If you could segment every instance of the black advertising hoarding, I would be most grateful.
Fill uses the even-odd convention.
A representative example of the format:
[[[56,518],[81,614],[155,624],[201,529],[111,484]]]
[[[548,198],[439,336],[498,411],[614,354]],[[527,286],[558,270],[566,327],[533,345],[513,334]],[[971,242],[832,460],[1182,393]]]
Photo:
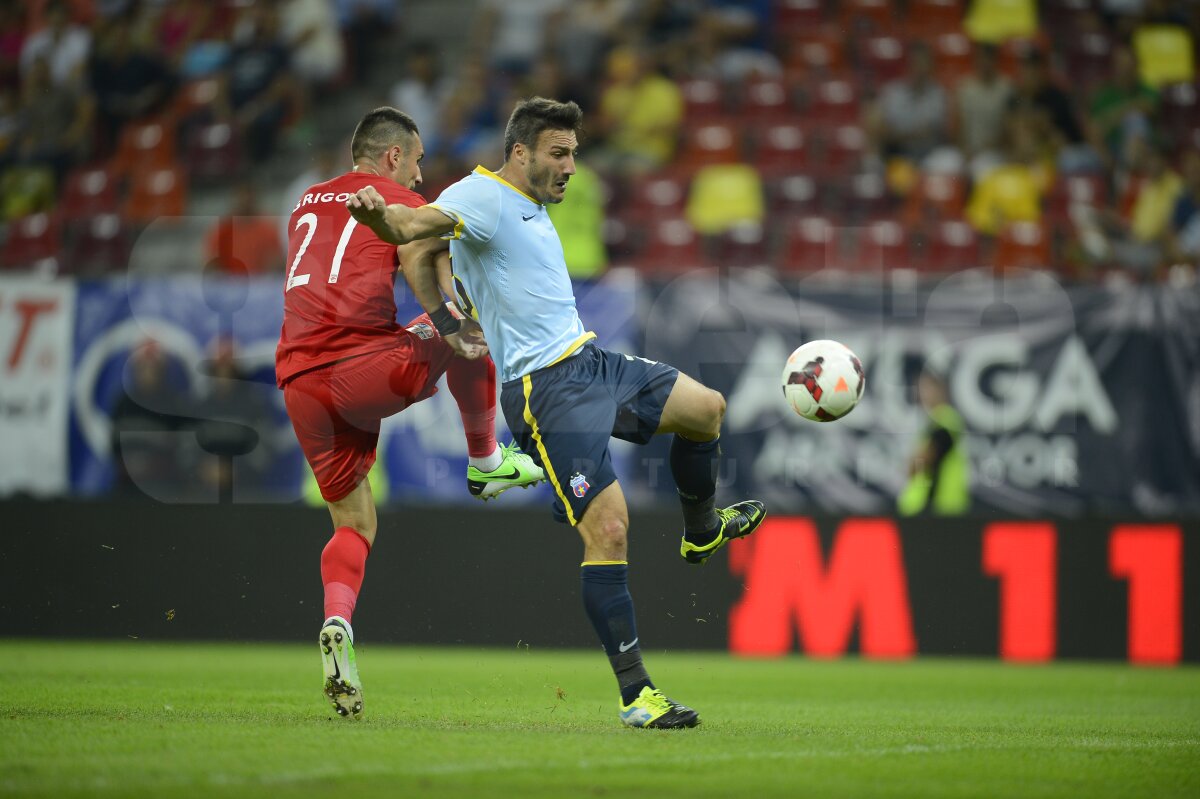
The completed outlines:
[[[912,391],[916,374],[928,362],[946,374],[952,402],[965,420],[976,508],[1025,516],[1073,517],[1112,514],[1168,518],[1179,513],[1200,514],[1200,289],[1162,286],[1064,287],[1043,273],[1001,281],[977,272],[963,272],[928,288],[873,284],[857,288],[830,285],[824,274],[796,285],[749,269],[697,272],[661,286],[646,300],[644,356],[674,364],[727,396],[728,406],[723,433],[724,479],[743,495],[761,497],[778,510],[802,513],[887,514],[905,479],[906,462],[926,418]],[[834,424],[815,424],[796,417],[782,401],[779,380],[787,354],[804,342],[823,337],[842,341],[858,354],[866,370],[866,390],[859,407]],[[666,444],[644,456],[641,478],[669,496],[672,485],[660,475]]]
[[[1200,520],[896,519],[883,516],[810,517],[773,514],[751,538],[735,542],[705,567],[689,567],[678,557],[678,512],[633,513],[630,578],[644,649],[724,649],[742,656],[772,657],[795,653],[819,657],[907,658],[916,655],[970,655],[1039,662],[1061,658],[1121,660],[1149,664],[1200,662]],[[7,502],[0,546],[1,604],[11,635],[170,640],[186,639],[311,640],[321,623],[320,553],[330,533],[327,512],[289,506]],[[580,545],[577,534],[542,511],[504,511],[493,508],[404,508],[383,512],[354,623],[361,642],[379,643],[596,648],[578,596]]]

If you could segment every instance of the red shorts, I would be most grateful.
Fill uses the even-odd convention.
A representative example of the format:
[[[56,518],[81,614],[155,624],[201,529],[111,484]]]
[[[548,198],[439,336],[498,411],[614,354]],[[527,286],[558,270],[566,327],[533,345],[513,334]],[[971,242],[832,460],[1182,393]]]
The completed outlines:
[[[285,404],[301,447],[326,501],[337,501],[349,494],[367,474],[375,461],[381,420],[435,394],[437,381],[446,370],[455,354],[435,331],[428,316],[422,315],[405,326],[410,331],[396,347],[343,360],[296,375],[283,387]]]

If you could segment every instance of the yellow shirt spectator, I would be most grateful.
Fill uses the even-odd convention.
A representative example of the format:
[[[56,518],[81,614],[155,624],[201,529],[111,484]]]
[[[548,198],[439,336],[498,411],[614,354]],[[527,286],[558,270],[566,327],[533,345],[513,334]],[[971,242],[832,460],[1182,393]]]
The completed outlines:
[[[1168,83],[1192,81],[1194,76],[1193,45],[1191,34],[1182,27],[1174,25],[1145,25],[1134,31],[1133,45],[1137,57],[1140,75],[1145,83],[1156,88]]]
[[[613,59],[616,63],[612,70],[622,77],[606,90],[601,99],[601,113],[610,132],[609,148],[618,153],[643,158],[657,166],[665,165],[673,158],[684,109],[683,93],[673,81],[654,71],[648,54],[615,53]]]
[[[999,43],[1008,38],[1031,38],[1037,33],[1038,27],[1035,0],[974,0],[964,22],[964,27],[969,37],[978,42]]]
[[[1041,197],[1047,182],[1042,171],[1024,164],[1006,164],[991,171],[977,183],[972,193],[966,212],[967,220],[980,232],[990,235],[996,235],[1006,223],[1016,221],[1038,221],[1041,216]]]
[[[576,161],[576,174],[570,178],[569,187],[561,203],[548,205],[547,210],[561,240],[568,272],[572,278],[590,278],[599,276],[607,269],[607,256],[603,239],[605,187],[597,174],[581,162]]]
[[[1183,189],[1183,182],[1179,175],[1170,171],[1166,171],[1156,179],[1147,179],[1140,188],[1131,211],[1130,230],[1135,238],[1144,242],[1155,242],[1166,232],[1176,202]]]

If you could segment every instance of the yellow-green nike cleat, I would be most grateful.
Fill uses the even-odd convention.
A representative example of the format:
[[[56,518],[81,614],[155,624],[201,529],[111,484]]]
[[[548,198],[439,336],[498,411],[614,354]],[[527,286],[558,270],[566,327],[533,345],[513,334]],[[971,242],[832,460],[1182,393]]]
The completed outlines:
[[[473,466],[468,466],[467,473],[468,488],[471,494],[485,501],[512,487],[528,488],[546,479],[544,471],[534,463],[531,457],[521,451],[516,444],[501,445],[502,462],[496,470],[489,472],[484,472]]]
[[[324,692],[339,716],[360,719],[363,708],[362,685],[358,675],[352,637],[348,623],[336,616],[326,620],[319,637],[324,673]]]
[[[719,524],[711,540],[706,544],[698,545],[689,541],[685,535],[681,542],[680,554],[689,564],[698,565],[705,563],[708,558],[731,540],[743,537],[754,531],[766,517],[765,507],[762,502],[755,500],[746,500],[716,511],[719,520]]]
[[[696,727],[701,721],[696,711],[668,698],[659,690],[645,686],[631,704],[625,706],[618,700],[619,712],[622,722],[627,726],[639,728],[674,729]]]

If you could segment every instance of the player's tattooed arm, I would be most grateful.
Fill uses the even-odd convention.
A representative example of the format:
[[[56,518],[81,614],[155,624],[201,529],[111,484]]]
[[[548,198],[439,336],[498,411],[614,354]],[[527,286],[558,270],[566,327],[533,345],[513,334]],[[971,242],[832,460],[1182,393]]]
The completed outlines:
[[[428,206],[414,208],[401,204],[389,204],[373,186],[366,186],[347,199],[347,207],[353,217],[360,223],[370,228],[382,240],[399,245],[452,232],[457,223],[454,219],[438,209]]]

